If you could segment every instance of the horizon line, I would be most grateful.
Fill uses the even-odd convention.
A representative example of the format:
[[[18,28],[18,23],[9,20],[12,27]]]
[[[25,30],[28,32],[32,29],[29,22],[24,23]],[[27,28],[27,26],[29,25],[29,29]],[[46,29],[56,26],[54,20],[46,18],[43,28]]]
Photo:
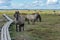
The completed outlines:
[[[60,10],[60,9],[0,9],[1,10]]]

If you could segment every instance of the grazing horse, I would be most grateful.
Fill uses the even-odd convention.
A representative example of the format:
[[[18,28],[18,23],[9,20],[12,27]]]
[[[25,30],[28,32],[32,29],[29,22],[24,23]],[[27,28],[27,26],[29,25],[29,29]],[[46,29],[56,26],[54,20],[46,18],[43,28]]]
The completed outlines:
[[[22,31],[23,30],[24,32],[24,23],[25,21],[23,16],[19,14],[19,11],[16,11],[14,15],[15,19],[16,29],[17,33],[18,31]]]
[[[25,16],[26,22],[27,20],[29,25],[30,24],[30,20],[34,25],[35,23],[39,18],[40,23],[41,22],[41,18],[40,14],[36,13],[31,14],[33,15],[29,14]]]
[[[38,21],[38,19],[41,23],[41,16],[37,11],[36,15],[36,19],[34,20]]]

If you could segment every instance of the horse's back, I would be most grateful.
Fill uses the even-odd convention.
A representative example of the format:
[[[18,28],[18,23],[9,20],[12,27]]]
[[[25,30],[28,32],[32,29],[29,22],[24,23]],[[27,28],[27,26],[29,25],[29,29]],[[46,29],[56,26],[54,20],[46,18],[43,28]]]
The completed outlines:
[[[29,19],[35,19],[35,15],[27,15],[26,17]]]

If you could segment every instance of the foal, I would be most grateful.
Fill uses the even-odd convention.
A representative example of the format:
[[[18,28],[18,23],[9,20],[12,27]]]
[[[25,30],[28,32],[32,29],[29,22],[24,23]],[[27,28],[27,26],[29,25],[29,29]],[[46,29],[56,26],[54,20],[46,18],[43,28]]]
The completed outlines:
[[[19,11],[16,11],[14,15],[15,19],[16,29],[17,33],[18,31],[22,31],[23,30],[24,32],[24,23],[25,21],[23,16],[19,14]],[[19,29],[18,30],[18,28],[19,28]]]

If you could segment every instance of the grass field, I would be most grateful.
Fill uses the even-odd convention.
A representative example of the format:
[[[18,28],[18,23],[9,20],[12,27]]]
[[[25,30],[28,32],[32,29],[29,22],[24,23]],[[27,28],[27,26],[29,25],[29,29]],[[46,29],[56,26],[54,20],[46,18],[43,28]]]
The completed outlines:
[[[60,16],[59,15],[60,11],[59,13],[60,10],[56,10],[55,14],[56,12],[56,16],[53,11],[54,10],[43,10],[43,11],[37,10],[38,11],[40,12],[38,13],[40,13],[42,18],[42,22],[36,22],[36,24],[34,25],[30,24],[28,25],[26,21],[25,26],[25,31],[21,32],[16,32],[15,29],[16,31],[15,24],[12,24],[9,29],[10,29],[10,34],[12,39],[13,38],[16,40],[24,40],[22,39],[29,40],[60,40]],[[4,10],[6,11],[1,11],[0,14],[7,13],[5,14],[9,15],[9,18],[10,16],[13,20],[13,15],[15,11],[16,10]],[[34,12],[37,11],[36,10],[32,11],[34,10],[29,11],[31,10],[20,10],[21,13],[25,13],[30,14]]]
[[[29,26],[26,22],[25,25],[25,31],[23,32],[16,32],[15,29],[16,29],[14,24],[13,23],[13,27],[12,25],[10,29],[11,31],[11,37],[14,38],[16,39],[14,40],[24,40],[22,39],[29,40],[60,40],[60,16],[56,15],[48,14],[41,14],[42,20],[42,22],[36,22],[36,24],[34,25],[30,24]]]
[[[0,13],[0,27],[4,26],[3,25],[6,21],[2,15]]]
[[[19,10],[20,13],[25,13],[30,14],[35,12],[39,12],[41,14],[54,14],[54,11],[53,13],[54,10]],[[15,13],[16,10],[0,10],[0,14],[7,14],[11,15]],[[55,10],[55,12],[56,14],[60,14],[60,10]]]

